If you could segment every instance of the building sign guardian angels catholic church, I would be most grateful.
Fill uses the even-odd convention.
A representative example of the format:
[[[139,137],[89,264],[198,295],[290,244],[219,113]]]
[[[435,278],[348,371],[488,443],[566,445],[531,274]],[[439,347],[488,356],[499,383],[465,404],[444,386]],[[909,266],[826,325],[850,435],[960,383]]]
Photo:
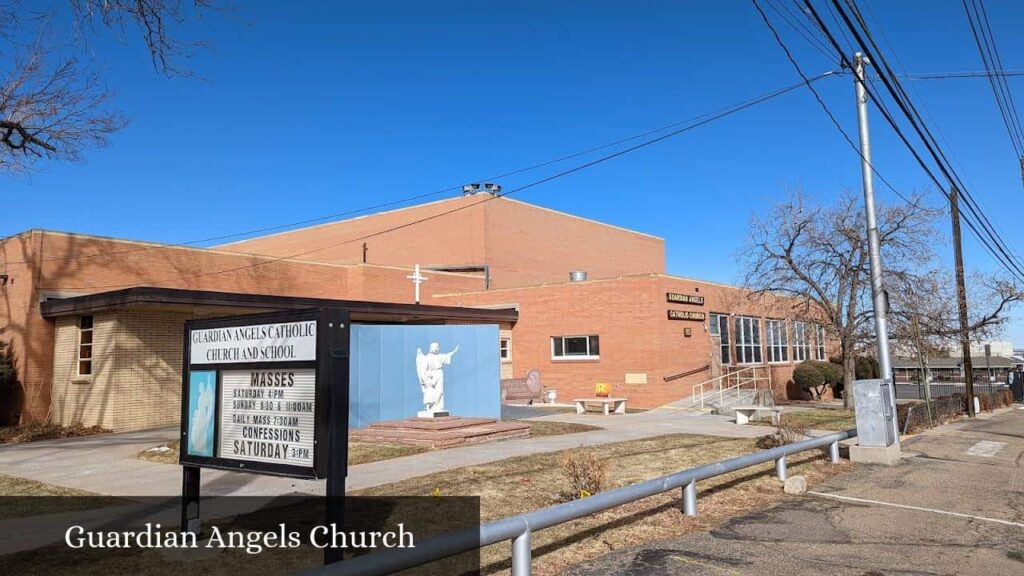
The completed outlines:
[[[307,477],[318,477],[318,423],[322,427],[326,408],[319,400],[324,378],[318,376],[318,337],[322,319],[317,311],[286,314],[294,320],[268,322],[269,316],[189,322],[186,327],[187,363],[182,425],[182,463],[238,470],[258,471]]]

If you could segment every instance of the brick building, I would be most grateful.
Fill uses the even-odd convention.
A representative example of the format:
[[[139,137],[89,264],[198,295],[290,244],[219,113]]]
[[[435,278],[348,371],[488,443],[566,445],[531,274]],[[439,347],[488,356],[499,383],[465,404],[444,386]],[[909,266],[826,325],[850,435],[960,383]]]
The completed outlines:
[[[592,394],[596,382],[607,382],[634,406],[651,407],[690,396],[694,385],[730,369],[761,365],[779,394],[786,395],[794,360],[824,356],[824,331],[812,325],[785,320],[787,307],[769,299],[753,300],[736,287],[666,275],[663,239],[513,200],[481,193],[265,236],[208,249],[173,246],[32,229],[0,242],[0,326],[15,351],[21,391],[3,410],[20,421],[79,422],[126,430],[170,423],[177,415],[158,408],[179,395],[182,325],[187,318],[240,313],[293,304],[193,305],[179,303],[176,290],[271,297],[413,304],[413,287],[407,277],[417,263],[429,279],[421,285],[423,311],[433,306],[479,309],[478,317],[501,323],[502,378],[521,378],[533,369],[563,399]],[[166,288],[173,297],[140,296],[139,287]],[[571,283],[570,272],[585,271],[588,279]],[[516,309],[518,316],[498,312]]]

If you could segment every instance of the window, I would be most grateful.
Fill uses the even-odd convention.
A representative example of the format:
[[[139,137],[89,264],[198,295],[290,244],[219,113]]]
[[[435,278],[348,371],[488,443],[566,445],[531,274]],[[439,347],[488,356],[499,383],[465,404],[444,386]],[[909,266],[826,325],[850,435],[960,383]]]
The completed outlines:
[[[803,322],[793,322],[793,342],[792,346],[793,354],[793,360],[796,362],[801,362],[810,359],[810,347],[809,336],[807,328],[807,323]]]
[[[559,360],[586,360],[599,358],[599,338],[596,334],[586,336],[564,336],[552,337],[552,359]]]
[[[778,363],[788,361],[788,357],[787,334],[784,320],[772,320],[770,319],[765,322],[767,341],[767,353],[768,361]]]
[[[79,340],[77,362],[77,374],[80,376],[88,376],[92,374],[93,344],[93,316],[79,316]]]
[[[815,326],[816,339],[815,358],[817,360],[826,360],[826,350],[825,329],[823,325],[817,324]]]
[[[738,364],[761,363],[762,357],[760,335],[760,323],[758,318],[737,316],[735,321],[736,337],[736,352]]]
[[[500,338],[499,352],[500,360],[503,362],[511,362],[511,347],[510,338]]]
[[[713,338],[716,338],[720,351],[720,357],[722,365],[728,365],[731,361],[729,333],[729,319],[728,315],[715,313],[711,313],[709,317],[709,331]]]

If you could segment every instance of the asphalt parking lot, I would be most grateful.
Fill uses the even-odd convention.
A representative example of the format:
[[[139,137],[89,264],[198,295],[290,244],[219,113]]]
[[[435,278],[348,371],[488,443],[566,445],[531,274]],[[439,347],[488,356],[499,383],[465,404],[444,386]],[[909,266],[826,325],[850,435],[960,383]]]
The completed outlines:
[[[567,572],[576,576],[662,574],[712,575],[733,574],[963,574],[1024,575],[1024,480],[1021,476],[1021,462],[1024,457],[1024,410],[1016,406],[983,420],[955,424],[905,441],[903,462],[895,467],[863,466],[805,495],[791,497],[772,508],[738,517],[714,530],[611,553]]]

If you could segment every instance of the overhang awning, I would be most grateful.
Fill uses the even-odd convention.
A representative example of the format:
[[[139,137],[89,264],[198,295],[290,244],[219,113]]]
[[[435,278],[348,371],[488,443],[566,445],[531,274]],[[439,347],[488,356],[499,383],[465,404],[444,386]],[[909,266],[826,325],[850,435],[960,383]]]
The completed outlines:
[[[135,287],[118,290],[44,301],[40,305],[41,315],[46,318],[86,314],[122,307],[194,310],[198,306],[205,310],[222,309],[227,313],[236,313],[241,309],[255,313],[260,312],[321,307],[339,307],[349,310],[353,322],[424,323],[434,321],[460,321],[489,323],[514,322],[518,320],[518,312],[513,309],[491,309],[343,300],[208,291],[152,287]]]

